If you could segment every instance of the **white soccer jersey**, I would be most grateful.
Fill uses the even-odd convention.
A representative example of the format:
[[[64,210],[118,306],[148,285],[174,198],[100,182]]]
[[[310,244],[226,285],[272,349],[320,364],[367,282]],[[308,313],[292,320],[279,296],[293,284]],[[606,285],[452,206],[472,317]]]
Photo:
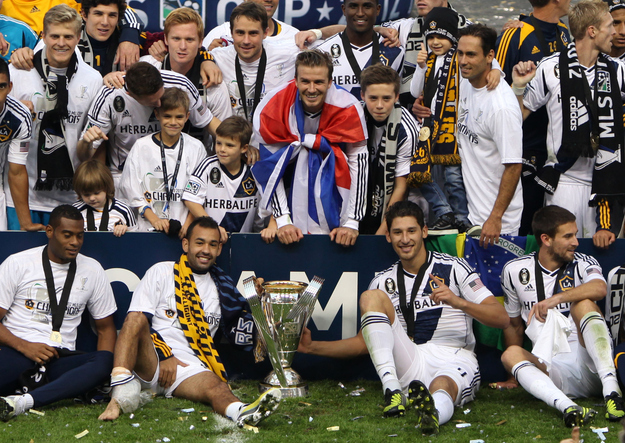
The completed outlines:
[[[299,31],[298,29],[279,20],[270,19],[274,21],[274,34],[266,37],[264,42],[272,44],[289,44],[295,46],[295,36]],[[204,48],[208,49],[214,39],[222,39],[228,46],[233,45],[233,42],[230,25],[231,22],[227,21],[222,24],[217,26],[208,32],[203,41]]]
[[[549,116],[548,130],[546,143],[548,156],[545,165],[552,166],[558,163],[556,156],[562,143],[562,111],[559,60],[560,53],[556,53],[541,60],[537,68],[536,75],[527,86],[523,101],[526,108],[531,111],[535,111],[545,105]],[[559,183],[568,184],[580,184],[591,185],[595,158],[579,157],[573,166],[561,174]],[[621,97],[625,99],[625,64],[614,61]],[[594,94],[595,67],[586,68],[582,66],[584,70],[592,94]],[[601,75],[609,75],[605,72],[601,71]]]
[[[504,307],[511,318],[521,316],[526,325],[527,324],[529,312],[538,301],[535,271],[535,259],[536,251],[534,253],[511,260],[504,266],[501,276],[501,283],[504,294]],[[562,287],[567,289],[572,288],[596,279],[600,280],[605,282],[600,265],[592,256],[576,252],[573,261],[567,267],[571,272],[561,276]],[[558,274],[558,270],[552,271],[547,270],[540,265],[544,285],[545,299],[552,297]],[[577,328],[574,323],[572,316],[569,316],[572,334],[568,337],[570,342],[577,341]],[[557,310],[567,315],[570,310],[570,303],[564,303],[556,306]]]
[[[113,231],[116,225],[121,224],[128,226],[128,231],[135,231],[137,228],[137,224],[136,219],[132,210],[126,203],[120,200],[114,198],[108,203],[109,211],[109,219],[107,229],[109,231]],[[83,215],[85,230],[86,232],[88,228],[87,221],[89,205],[80,200],[73,204],[81,213]],[[96,230],[99,230],[102,218],[102,212],[94,209],[93,213]]]
[[[11,255],[0,266],[0,308],[8,310],[2,322],[13,335],[30,342],[44,343],[50,346],[74,350],[77,333],[77,328],[86,307],[94,319],[102,319],[113,314],[116,310],[114,295],[108,279],[101,265],[94,259],[78,254],[76,261],[76,272],[60,332],[62,337],[61,345],[50,340],[52,329],[52,319],[49,299],[42,261],[43,245]],[[60,299],[70,264],[60,264],[50,261],[58,301]]]
[[[468,202],[469,218],[472,223],[482,225],[489,217],[497,198],[505,164],[522,163],[522,116],[516,98],[507,83],[501,81],[495,90],[487,91],[486,87],[476,89],[465,79],[461,79],[458,112],[457,134],[462,165],[462,173]],[[501,234],[516,234],[519,228],[523,204],[521,183],[519,179],[513,197],[502,218]]]
[[[472,318],[460,310],[445,304],[433,302],[430,298],[433,282],[429,275],[430,273],[442,279],[454,294],[478,305],[493,294],[484,285],[477,274],[464,259],[455,257],[442,253],[428,251],[428,266],[414,301],[414,331],[407,331],[408,335],[412,335],[416,344],[430,343],[449,347],[464,348],[473,351],[475,344],[475,339],[472,326]],[[400,298],[397,281],[398,263],[377,274],[369,285],[369,289],[379,289],[385,292],[393,304],[397,316],[405,331],[407,327],[400,306]],[[404,271],[404,280],[407,299],[411,298],[411,293],[416,275]]]
[[[207,213],[211,217],[228,232],[253,232],[254,221],[258,213],[259,193],[253,176],[248,166],[242,162],[241,168],[237,176],[232,176],[219,162],[217,156],[212,156],[203,160],[190,177],[183,194],[182,199],[203,205]]]
[[[128,312],[143,312],[151,315],[152,328],[157,331],[170,348],[175,357],[189,364],[202,364],[190,346],[181,327],[177,312],[175,295],[174,262],[159,262],[149,268],[134,291]],[[211,334],[213,338],[217,332],[221,318],[221,310],[217,288],[210,274],[194,274],[193,276]]]
[[[174,147],[165,147],[166,166],[172,201],[168,202],[163,175],[160,142],[152,135],[141,138],[135,144],[129,154],[121,178],[120,187],[131,207],[138,209],[148,205],[159,218],[178,220],[183,225],[188,215],[188,210],[182,201],[182,194],[190,176],[197,167],[206,156],[206,152],[201,142],[187,134],[182,133],[181,138]],[[138,217],[137,224],[139,231],[147,231],[152,229],[150,222],[142,217]],[[183,151],[177,176],[173,177],[181,143]]]
[[[223,75],[223,81],[227,86],[234,115],[246,118],[252,123],[251,114],[254,105],[255,89],[258,67],[260,59],[250,63],[240,61],[241,69],[245,85],[245,93],[248,116],[246,117],[238,86],[235,67],[236,51],[233,45],[223,48],[215,48],[211,53]],[[267,92],[286,83],[294,78],[295,68],[295,60],[298,52],[286,46],[264,45],[267,59],[260,100],[264,97]]]
[[[113,176],[117,184],[120,178],[129,152],[139,138],[160,131],[160,124],[154,115],[153,108],[142,105],[129,95],[125,87],[120,89],[110,89],[104,86],[98,93],[89,111],[88,122],[85,131],[92,126],[99,126],[103,132],[108,134],[109,140],[108,159]],[[190,115],[189,119],[194,126],[202,128],[208,125],[213,117],[211,111],[206,108],[197,89],[185,76],[171,71],[160,71],[165,88],[177,87],[183,90],[188,94],[190,101]],[[93,147],[97,148],[102,141],[94,142]]]
[[[38,141],[41,121],[44,114],[45,103],[43,81],[35,69],[29,71],[17,70],[11,64],[10,73],[13,83],[13,88],[10,94],[18,100],[30,101],[33,105],[37,116],[32,125],[31,149],[29,150],[26,164],[29,178],[29,205],[31,210],[50,212],[57,206],[61,204],[72,204],[75,200],[75,195],[73,191],[61,191],[57,190],[45,191],[33,191],[38,176],[37,161]],[[73,76],[68,88],[68,117],[63,122],[65,141],[70,158],[75,168],[80,164],[76,148],[79,137],[86,121],[87,113],[98,91],[102,85],[102,78],[98,72],[84,63],[82,59],[78,58],[77,71]],[[7,206],[14,207],[13,200],[8,192],[7,197]]]
[[[339,33],[324,41],[317,48],[331,55],[333,62],[333,81],[335,85],[340,86],[347,90],[359,100],[361,99],[359,78],[356,75],[351,67],[344,49],[341,37],[343,33]],[[379,35],[379,59],[381,63],[392,68],[400,74],[403,61],[404,52],[404,48],[389,48],[383,45],[384,38]],[[361,47],[351,45],[354,56],[361,70],[362,70],[371,64],[373,42]]]

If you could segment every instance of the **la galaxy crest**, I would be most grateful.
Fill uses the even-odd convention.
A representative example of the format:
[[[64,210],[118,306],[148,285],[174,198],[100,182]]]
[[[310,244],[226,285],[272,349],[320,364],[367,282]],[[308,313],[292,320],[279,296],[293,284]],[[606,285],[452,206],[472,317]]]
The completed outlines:
[[[4,124],[5,125],[0,126],[0,142],[5,142],[9,139],[12,134],[12,130],[8,125]]]
[[[254,194],[256,190],[256,187],[255,182],[252,177],[247,178],[241,182],[241,185],[245,193],[250,196]]]

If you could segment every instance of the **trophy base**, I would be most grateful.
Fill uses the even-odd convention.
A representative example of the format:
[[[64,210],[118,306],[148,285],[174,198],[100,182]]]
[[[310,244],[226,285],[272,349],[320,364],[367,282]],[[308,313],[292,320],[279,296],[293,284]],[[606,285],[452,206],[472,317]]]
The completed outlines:
[[[285,375],[288,383],[286,387],[281,386],[280,381],[273,370],[259,385],[259,391],[263,393],[273,388],[279,388],[283,398],[291,398],[308,396],[308,385],[303,380],[299,374],[290,368],[284,368]]]

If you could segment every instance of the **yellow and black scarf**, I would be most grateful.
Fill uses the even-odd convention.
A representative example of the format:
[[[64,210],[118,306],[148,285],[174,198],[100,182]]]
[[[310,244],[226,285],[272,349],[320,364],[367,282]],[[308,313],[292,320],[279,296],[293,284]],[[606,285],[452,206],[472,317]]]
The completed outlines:
[[[408,185],[418,187],[431,181],[431,166],[436,164],[445,165],[457,165],[461,163],[458,149],[456,133],[459,75],[456,47],[454,46],[446,53],[443,65],[440,69],[440,75],[436,79],[435,64],[437,56],[433,53],[429,54],[426,64],[427,65],[425,77],[424,100],[425,105],[430,103],[435,94],[436,99],[432,117],[425,120],[419,136],[419,142],[416,148],[411,161],[411,171],[408,177]]]
[[[187,258],[186,254],[182,254],[179,261],[175,263],[174,269],[176,305],[179,321],[189,344],[199,359],[206,364],[208,368],[225,382],[226,378],[226,371],[213,342],[203,309],[201,300]]]

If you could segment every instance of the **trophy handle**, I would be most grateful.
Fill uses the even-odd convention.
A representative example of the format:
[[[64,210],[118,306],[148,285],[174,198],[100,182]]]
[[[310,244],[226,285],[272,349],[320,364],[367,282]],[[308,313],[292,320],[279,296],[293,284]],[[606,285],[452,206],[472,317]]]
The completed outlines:
[[[263,338],[267,347],[267,353],[280,383],[285,388],[288,384],[287,379],[279,357],[279,350],[282,349],[279,342],[279,337],[275,337],[271,334],[271,330],[267,320],[257,291],[255,286],[253,277],[248,277],[243,281],[244,295],[248,302],[251,308],[253,317],[257,327]]]
[[[303,313],[305,313],[305,320],[302,325],[306,326],[314,309],[316,301],[322,286],[324,279],[317,276],[314,276],[302,295],[290,311],[287,317],[288,320],[292,320],[298,317]]]

